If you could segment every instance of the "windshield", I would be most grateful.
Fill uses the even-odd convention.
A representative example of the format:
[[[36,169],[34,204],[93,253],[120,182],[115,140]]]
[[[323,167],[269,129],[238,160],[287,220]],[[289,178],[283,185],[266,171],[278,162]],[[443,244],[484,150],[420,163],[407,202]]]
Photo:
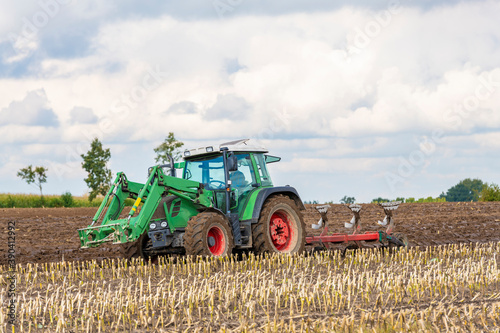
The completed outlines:
[[[220,189],[224,188],[225,182],[224,171],[223,158],[222,156],[218,156],[210,159],[196,160],[192,160],[186,161],[186,165],[184,175],[184,179],[187,179],[199,182],[204,184],[207,189]]]

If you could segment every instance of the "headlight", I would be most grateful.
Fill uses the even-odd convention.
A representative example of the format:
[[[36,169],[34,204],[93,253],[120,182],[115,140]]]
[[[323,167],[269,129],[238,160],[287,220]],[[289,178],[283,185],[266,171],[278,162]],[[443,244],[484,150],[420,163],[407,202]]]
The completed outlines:
[[[150,226],[150,230],[152,230],[156,228],[157,227],[155,223],[151,223]]]
[[[161,226],[162,228],[166,228],[167,227],[167,223],[168,222],[165,221],[161,222]]]
[[[210,147],[206,147],[206,151],[207,153],[212,152],[214,151],[213,146],[208,146]]]

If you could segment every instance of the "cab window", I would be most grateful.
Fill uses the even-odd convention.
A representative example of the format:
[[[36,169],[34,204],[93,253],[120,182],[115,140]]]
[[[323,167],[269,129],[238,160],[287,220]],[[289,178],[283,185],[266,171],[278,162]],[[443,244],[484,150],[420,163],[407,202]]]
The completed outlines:
[[[230,172],[230,178],[233,188],[237,188],[241,191],[244,190],[245,192],[251,189],[253,184],[257,184],[257,182],[253,168],[252,162],[249,154],[237,154],[238,166],[238,170],[236,171]]]
[[[222,155],[214,158],[209,159],[197,160],[192,160],[186,161],[186,165],[184,175],[184,179],[196,181],[204,184],[207,189],[223,189],[225,185],[223,158]]]
[[[264,154],[254,154],[255,159],[257,166],[258,172],[261,180],[262,186],[272,186],[272,181],[268,171],[267,166],[265,160]]]

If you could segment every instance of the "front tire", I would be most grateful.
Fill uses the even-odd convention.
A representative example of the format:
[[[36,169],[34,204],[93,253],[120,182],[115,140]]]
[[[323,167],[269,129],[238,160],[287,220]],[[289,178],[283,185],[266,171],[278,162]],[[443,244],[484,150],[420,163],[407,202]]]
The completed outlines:
[[[141,258],[147,261],[151,260],[152,263],[158,263],[158,255],[151,255],[153,256],[148,255],[148,250],[152,249],[152,242],[147,233],[148,232],[144,232],[136,241],[126,243],[120,245],[120,250],[122,257],[128,260],[135,258]]]
[[[293,200],[283,195],[278,195],[267,200],[262,209],[258,222],[252,226],[253,247],[256,254],[267,253],[265,252],[287,253],[291,254],[304,252],[305,246],[305,226],[302,214]]]
[[[210,212],[202,212],[190,219],[185,230],[184,238],[185,244],[186,254],[197,256],[225,256],[232,253],[234,245],[232,231],[226,219],[218,213]]]

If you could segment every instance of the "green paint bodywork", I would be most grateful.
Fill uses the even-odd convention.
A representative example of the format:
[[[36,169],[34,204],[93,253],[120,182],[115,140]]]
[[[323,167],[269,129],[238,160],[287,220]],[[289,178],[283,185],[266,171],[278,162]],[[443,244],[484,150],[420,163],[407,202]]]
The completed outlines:
[[[118,173],[116,178],[95,215],[90,227],[78,230],[82,248],[95,247],[105,242],[124,243],[137,240],[148,228],[153,215],[157,209],[163,196],[170,195],[176,196],[170,208],[165,210],[165,216],[157,220],[167,220],[172,231],[181,227],[185,227],[189,219],[201,210],[212,207],[213,191],[205,190],[201,183],[165,175],[160,167],[154,166],[145,184],[130,182],[123,173]],[[125,198],[137,199],[126,218],[118,219],[124,208]],[[174,205],[180,201],[180,211],[174,218],[173,213]],[[138,213],[137,211],[142,201],[143,203]]]

